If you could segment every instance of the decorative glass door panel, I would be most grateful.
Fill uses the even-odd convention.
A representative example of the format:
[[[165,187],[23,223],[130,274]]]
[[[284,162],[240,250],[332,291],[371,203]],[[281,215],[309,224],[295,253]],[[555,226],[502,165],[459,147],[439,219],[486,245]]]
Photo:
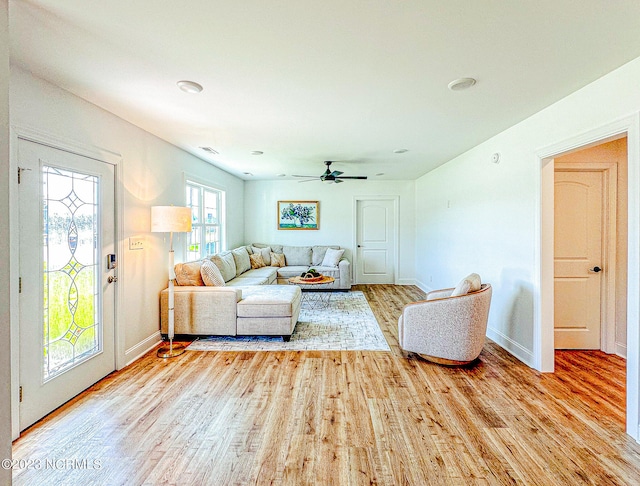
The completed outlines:
[[[19,297],[19,376],[22,399],[19,405],[19,426],[21,431],[101,379],[115,369],[115,335],[116,269],[107,264],[107,256],[115,253],[115,168],[112,164],[23,139],[18,140],[18,159],[21,175],[19,187],[19,266],[21,285]]]
[[[101,296],[98,291],[97,278],[100,272],[98,228],[99,177],[48,166],[42,166],[42,181],[44,273],[43,379],[46,381],[102,351],[99,313]]]

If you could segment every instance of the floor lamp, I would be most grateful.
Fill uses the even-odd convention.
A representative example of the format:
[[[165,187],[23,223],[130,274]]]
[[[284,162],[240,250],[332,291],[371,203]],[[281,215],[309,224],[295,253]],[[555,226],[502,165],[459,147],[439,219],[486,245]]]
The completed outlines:
[[[177,356],[183,353],[186,348],[182,345],[173,345],[174,331],[174,282],[175,278],[174,263],[173,236],[173,232],[190,232],[192,219],[191,212],[191,208],[187,207],[163,206],[153,206],[151,209],[151,232],[170,232],[170,238],[168,297],[168,329],[169,347],[159,347],[157,355],[162,358],[169,358]]]

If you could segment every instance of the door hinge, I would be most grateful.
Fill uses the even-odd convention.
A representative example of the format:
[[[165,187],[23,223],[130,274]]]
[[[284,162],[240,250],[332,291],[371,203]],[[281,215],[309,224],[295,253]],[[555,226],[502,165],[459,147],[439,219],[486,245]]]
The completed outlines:
[[[21,173],[24,171],[29,171],[32,169],[23,167],[18,167],[18,184],[22,183],[21,182]]]
[[[23,388],[21,385],[19,388],[19,402],[22,402],[23,400]]]
[[[22,293],[22,279],[23,278],[19,277],[19,293]]]

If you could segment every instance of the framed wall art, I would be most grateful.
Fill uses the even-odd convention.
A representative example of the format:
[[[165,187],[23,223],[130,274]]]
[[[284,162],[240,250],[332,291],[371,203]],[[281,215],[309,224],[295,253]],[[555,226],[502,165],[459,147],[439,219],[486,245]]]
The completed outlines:
[[[319,201],[278,201],[277,206],[277,212],[278,230],[319,230]]]

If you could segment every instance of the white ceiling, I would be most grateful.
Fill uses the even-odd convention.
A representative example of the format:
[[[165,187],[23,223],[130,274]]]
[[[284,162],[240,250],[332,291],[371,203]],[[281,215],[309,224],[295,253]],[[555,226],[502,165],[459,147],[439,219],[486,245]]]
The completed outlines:
[[[11,62],[244,179],[275,179],[279,173],[321,175],[324,160],[337,160],[332,168],[350,174],[385,179],[414,179],[614,69],[640,55],[640,0],[571,0],[183,0],[10,0]],[[467,75],[479,81],[470,90],[453,92],[446,89],[450,80]],[[205,90],[197,95],[180,92],[175,83],[185,78],[203,84]],[[210,146],[221,154],[208,156],[199,146]],[[410,150],[402,155],[392,153],[399,148]],[[256,149],[265,155],[250,155]]]

